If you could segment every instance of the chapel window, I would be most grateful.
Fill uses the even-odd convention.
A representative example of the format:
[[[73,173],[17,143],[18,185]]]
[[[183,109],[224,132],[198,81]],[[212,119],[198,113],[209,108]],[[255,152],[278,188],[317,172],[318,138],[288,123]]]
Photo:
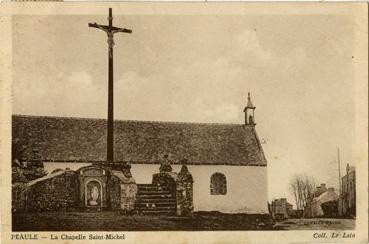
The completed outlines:
[[[215,173],[211,176],[210,189],[211,195],[226,195],[227,191],[227,184],[225,175],[221,173]]]

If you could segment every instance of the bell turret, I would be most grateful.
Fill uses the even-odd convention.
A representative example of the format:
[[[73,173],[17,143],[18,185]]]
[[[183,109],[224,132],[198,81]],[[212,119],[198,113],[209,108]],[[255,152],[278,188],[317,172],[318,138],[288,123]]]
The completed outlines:
[[[248,93],[248,100],[247,105],[244,109],[245,117],[245,125],[251,126],[255,126],[256,125],[254,115],[254,111],[256,107],[252,104],[250,93]]]

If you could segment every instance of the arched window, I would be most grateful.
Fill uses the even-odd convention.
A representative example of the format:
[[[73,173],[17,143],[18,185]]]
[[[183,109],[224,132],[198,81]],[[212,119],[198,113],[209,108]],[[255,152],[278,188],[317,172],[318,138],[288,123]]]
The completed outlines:
[[[249,117],[249,124],[252,125],[254,124],[253,117],[251,114]]]
[[[210,188],[211,195],[226,195],[227,191],[227,184],[225,175],[217,172],[218,173],[214,173],[211,177]]]

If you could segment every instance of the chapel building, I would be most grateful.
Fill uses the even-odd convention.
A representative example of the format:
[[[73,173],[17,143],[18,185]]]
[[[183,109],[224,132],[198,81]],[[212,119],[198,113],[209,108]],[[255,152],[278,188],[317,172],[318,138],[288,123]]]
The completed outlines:
[[[247,105],[244,109],[245,117],[244,123],[237,124],[193,123],[144,121],[114,121],[114,157],[115,163],[129,163],[131,167],[130,171],[137,184],[151,184],[154,175],[163,164],[163,160],[172,167],[174,172],[180,172],[184,161],[193,179],[193,211],[219,211],[225,213],[237,213],[264,214],[268,213],[267,200],[267,163],[262,147],[255,129],[255,109],[249,94]],[[90,165],[96,165],[106,160],[106,136],[107,120],[101,119],[17,115],[13,115],[12,128],[12,138],[26,147],[25,155],[31,157],[32,152],[37,151],[49,173],[56,168],[68,168],[78,170],[79,182],[85,182],[84,168],[90,170]],[[97,195],[97,187],[92,186],[91,194]],[[116,173],[117,177],[123,178]]]

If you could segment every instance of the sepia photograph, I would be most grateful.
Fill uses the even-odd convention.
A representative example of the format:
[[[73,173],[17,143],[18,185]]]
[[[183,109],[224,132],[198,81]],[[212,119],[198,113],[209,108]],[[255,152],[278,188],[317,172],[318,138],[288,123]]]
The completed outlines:
[[[272,232],[276,235],[292,231],[312,231],[310,237],[316,242],[337,239],[360,243],[355,236],[358,226],[358,198],[367,207],[367,179],[362,178],[360,171],[367,171],[367,154],[362,155],[358,143],[368,144],[357,133],[367,125],[357,105],[368,98],[357,91],[368,87],[361,79],[366,72],[357,69],[363,58],[358,53],[357,41],[368,42],[357,31],[367,30],[367,15],[360,13],[365,5],[349,5],[353,9],[344,11],[345,5],[312,6],[305,12],[297,5],[293,12],[285,13],[282,6],[267,11],[251,12],[247,4],[239,4],[239,11],[210,11],[202,4],[200,10],[192,11],[184,5],[184,11],[158,11],[138,11],[139,7],[104,4],[91,11],[78,4],[80,12],[66,13],[54,6],[46,11],[15,14],[10,15],[11,43],[10,128],[11,160],[8,171],[1,171],[11,180],[9,207],[12,236],[11,240],[32,240],[34,232],[66,233],[47,236],[51,240],[126,240],[127,231],[143,232],[168,231],[202,232],[241,231]],[[358,16],[365,16],[366,26],[358,26]],[[95,234],[67,234],[71,232]]]

